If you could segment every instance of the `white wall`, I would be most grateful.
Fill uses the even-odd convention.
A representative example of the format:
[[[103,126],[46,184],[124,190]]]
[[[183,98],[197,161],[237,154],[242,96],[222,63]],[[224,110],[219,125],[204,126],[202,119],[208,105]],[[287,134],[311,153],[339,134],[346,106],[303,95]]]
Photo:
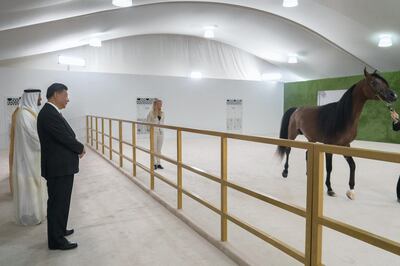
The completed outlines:
[[[136,97],[160,97],[164,102],[164,110],[166,114],[166,124],[224,131],[226,126],[226,99],[233,98],[243,99],[243,134],[278,136],[279,125],[283,108],[283,84],[251,81],[225,80],[210,79],[194,80],[184,78],[119,74],[89,73],[58,71],[0,68],[0,96],[2,100],[0,104],[1,117],[0,132],[0,148],[5,148],[8,140],[5,113],[5,96],[19,96],[25,88],[41,88],[43,99],[48,86],[54,82],[60,82],[68,85],[70,96],[70,102],[67,108],[63,113],[73,126],[80,138],[84,138],[85,132],[85,115],[90,114],[132,120],[136,120]]]

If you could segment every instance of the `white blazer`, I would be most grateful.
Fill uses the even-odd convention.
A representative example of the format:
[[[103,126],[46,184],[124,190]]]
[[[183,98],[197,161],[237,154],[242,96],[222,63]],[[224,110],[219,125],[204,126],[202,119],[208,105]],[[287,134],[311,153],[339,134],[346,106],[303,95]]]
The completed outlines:
[[[146,122],[156,124],[163,125],[164,123],[165,116],[163,111],[162,113],[161,111],[161,119],[159,120],[156,114],[151,110],[147,116]],[[163,134],[163,129],[158,127],[154,127],[154,133],[159,134]]]

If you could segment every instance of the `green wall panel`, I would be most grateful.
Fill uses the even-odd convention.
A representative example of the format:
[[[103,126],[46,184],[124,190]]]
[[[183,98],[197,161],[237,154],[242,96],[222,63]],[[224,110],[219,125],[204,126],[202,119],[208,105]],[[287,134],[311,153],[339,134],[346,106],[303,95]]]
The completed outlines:
[[[349,88],[363,78],[363,76],[356,76],[325,79],[301,82],[285,83],[284,88],[284,111],[291,107],[308,106],[317,106],[317,96],[319,90],[336,90]],[[375,101],[368,101],[363,110],[358,128],[357,140],[363,140],[385,142],[400,143],[400,132],[396,132],[392,131],[392,125],[390,117],[390,114],[387,109],[381,102]],[[389,72],[387,73],[380,73],[389,83],[390,85],[397,93],[400,97],[400,72]],[[400,99],[394,105],[395,110],[400,113]]]

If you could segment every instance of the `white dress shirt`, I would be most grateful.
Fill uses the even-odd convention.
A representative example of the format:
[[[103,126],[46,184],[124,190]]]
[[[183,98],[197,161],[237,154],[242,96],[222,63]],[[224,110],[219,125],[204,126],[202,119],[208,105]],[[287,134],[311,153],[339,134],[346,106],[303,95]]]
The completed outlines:
[[[46,102],[55,108],[60,114],[61,112],[61,111],[57,106],[50,102]]]

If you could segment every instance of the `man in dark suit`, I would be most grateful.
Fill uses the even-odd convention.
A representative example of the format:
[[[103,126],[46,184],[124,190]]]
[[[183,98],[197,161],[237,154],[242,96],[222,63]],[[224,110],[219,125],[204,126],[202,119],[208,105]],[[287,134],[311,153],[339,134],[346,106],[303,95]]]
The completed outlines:
[[[72,249],[77,247],[77,243],[71,243],[64,237],[72,234],[74,230],[67,230],[67,226],[71,195],[73,184],[74,176],[79,170],[79,158],[82,158],[85,153],[85,149],[83,144],[76,140],[76,136],[74,132],[62,115],[60,111],[65,108],[69,101],[68,96],[68,89],[64,84],[54,83],[48,88],[46,96],[48,100],[39,113],[37,120],[38,133],[41,147],[41,175],[47,180],[48,194],[47,212],[48,224],[48,245],[49,249],[56,249],[65,250]]]
[[[391,117],[393,121],[393,130],[395,131],[399,131],[400,129],[400,122],[398,113],[393,110],[392,112],[391,110]],[[397,184],[397,194],[398,202],[400,202],[400,175]]]

